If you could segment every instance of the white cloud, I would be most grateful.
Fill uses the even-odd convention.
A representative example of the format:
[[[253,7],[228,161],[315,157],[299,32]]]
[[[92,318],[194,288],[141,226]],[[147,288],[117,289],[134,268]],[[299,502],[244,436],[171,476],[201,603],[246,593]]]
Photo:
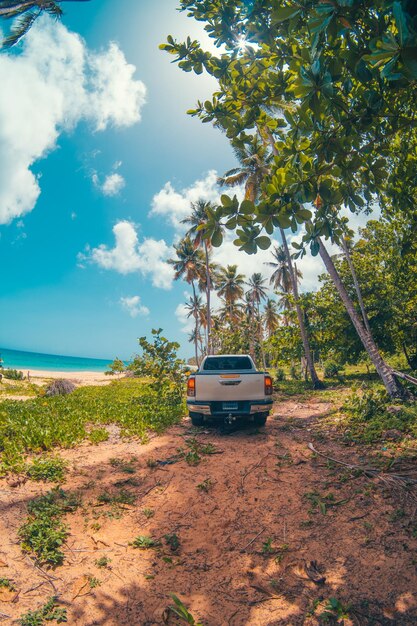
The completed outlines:
[[[192,316],[188,318],[187,317],[188,312],[185,307],[185,303],[180,303],[176,308],[175,315],[181,326],[181,331],[184,333],[189,334],[193,331],[195,322]],[[190,294],[186,293],[184,295],[186,300],[188,300]]]
[[[153,197],[150,215],[157,215],[161,216],[178,231],[184,232],[186,228],[179,222],[191,213],[190,204],[200,199],[216,203],[219,201],[219,188],[216,183],[218,175],[215,170],[210,170],[205,177],[195,181],[192,185],[177,192],[172,183],[168,181],[162,189]]]
[[[131,125],[140,120],[141,109],[145,102],[146,88],[141,81],[134,79],[135,68],[127,62],[117,44],[111,43],[107,49],[96,53],[89,50],[80,36],[67,30],[62,24],[58,24],[48,17],[44,17],[33,27],[24,41],[22,53],[4,54],[0,56],[0,158],[0,225],[33,210],[40,193],[39,177],[35,176],[31,170],[33,164],[54,149],[61,134],[70,131],[82,120],[89,122],[95,130],[103,130],[110,126],[122,127]]]
[[[137,296],[125,297],[121,297],[120,302],[123,309],[127,311],[133,319],[139,315],[147,315],[150,313],[149,309],[141,304],[141,300],[140,296],[136,295]]]
[[[166,261],[172,254],[172,250],[164,240],[146,239],[140,242],[134,225],[127,221],[120,221],[113,228],[115,239],[115,245],[112,249],[103,244],[91,250],[88,249],[86,254],[79,255],[79,261],[88,260],[107,270],[114,270],[122,274],[138,272],[145,276],[150,276],[154,286],[164,289],[171,289],[174,273],[173,269]]]
[[[114,196],[118,195],[120,191],[124,188],[125,184],[125,178],[118,173],[114,173],[107,175],[101,184],[97,173],[94,173],[92,176],[93,183],[98,190],[106,196]]]

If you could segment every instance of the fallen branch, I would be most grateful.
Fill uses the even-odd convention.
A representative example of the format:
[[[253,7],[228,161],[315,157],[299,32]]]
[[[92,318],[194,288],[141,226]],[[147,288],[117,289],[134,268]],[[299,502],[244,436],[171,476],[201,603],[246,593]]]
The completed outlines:
[[[253,544],[256,540],[266,529],[266,527],[264,527],[253,539],[242,548],[241,548],[240,552],[244,552],[249,546]]]
[[[269,452],[266,456],[262,457],[260,461],[254,465],[249,468],[243,475],[241,480],[240,491],[243,491],[244,487],[244,482],[246,478],[252,471],[256,469],[270,456],[272,455]]]
[[[387,475],[376,469],[342,461],[324,454],[315,449],[314,445],[310,442],[307,447],[314,453],[326,459],[350,469],[361,471],[366,476],[370,478],[376,478],[388,486],[393,487],[400,487],[406,489],[417,485],[417,479],[410,478],[399,474],[393,474]]]
[[[397,370],[392,370],[392,373],[397,377],[407,381],[415,385],[417,385],[417,379],[407,374],[401,372],[395,371]]]

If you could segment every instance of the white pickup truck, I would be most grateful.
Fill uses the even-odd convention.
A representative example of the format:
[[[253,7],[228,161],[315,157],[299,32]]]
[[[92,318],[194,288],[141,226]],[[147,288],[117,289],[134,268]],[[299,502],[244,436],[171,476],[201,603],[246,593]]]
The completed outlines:
[[[187,385],[187,406],[191,420],[194,425],[202,425],[206,419],[223,420],[230,423],[240,417],[247,419],[259,426],[264,425],[272,407],[273,380],[268,373],[258,371],[250,355],[216,355],[205,357],[196,373],[189,377]]]

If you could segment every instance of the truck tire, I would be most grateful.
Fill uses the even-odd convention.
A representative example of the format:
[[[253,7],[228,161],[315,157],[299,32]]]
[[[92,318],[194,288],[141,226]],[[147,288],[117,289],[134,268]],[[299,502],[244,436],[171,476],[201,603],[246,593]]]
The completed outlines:
[[[204,418],[202,414],[196,413],[190,413],[190,418],[193,425],[194,426],[203,426],[204,424]]]
[[[254,424],[259,427],[265,426],[267,420],[268,414],[269,413],[256,413],[254,416]]]

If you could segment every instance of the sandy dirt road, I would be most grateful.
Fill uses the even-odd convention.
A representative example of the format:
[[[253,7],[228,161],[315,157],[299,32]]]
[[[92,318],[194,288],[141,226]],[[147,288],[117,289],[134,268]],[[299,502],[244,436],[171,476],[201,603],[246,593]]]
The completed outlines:
[[[368,462],[365,449],[346,445],[322,424],[332,405],[316,400],[290,400],[278,404],[265,429],[243,428],[227,433],[211,428],[194,430],[188,419],[142,445],[133,440],[121,440],[114,428],[110,440],[95,446],[85,444],[59,453],[68,460],[69,469],[63,489],[80,495],[81,507],[64,519],[71,530],[65,546],[65,563],[54,570],[38,569],[20,547],[17,532],[26,515],[27,502],[52,486],[28,481],[19,484],[0,480],[1,510],[0,576],[13,580],[18,593],[15,603],[0,602],[3,624],[42,605],[51,595],[57,595],[71,625],[98,626],[183,624],[167,610],[174,592],[205,626],[258,626],[334,624],[405,625],[417,623],[416,539],[411,529],[412,499],[363,476],[314,455],[307,446],[310,441],[327,456],[363,465]],[[342,621],[322,621],[328,599],[335,598]],[[121,492],[131,494],[132,504],[103,503],[102,493],[113,496]],[[153,537],[159,546],[143,550],[130,545],[137,536]],[[106,567],[98,567],[97,559],[108,559]]]

